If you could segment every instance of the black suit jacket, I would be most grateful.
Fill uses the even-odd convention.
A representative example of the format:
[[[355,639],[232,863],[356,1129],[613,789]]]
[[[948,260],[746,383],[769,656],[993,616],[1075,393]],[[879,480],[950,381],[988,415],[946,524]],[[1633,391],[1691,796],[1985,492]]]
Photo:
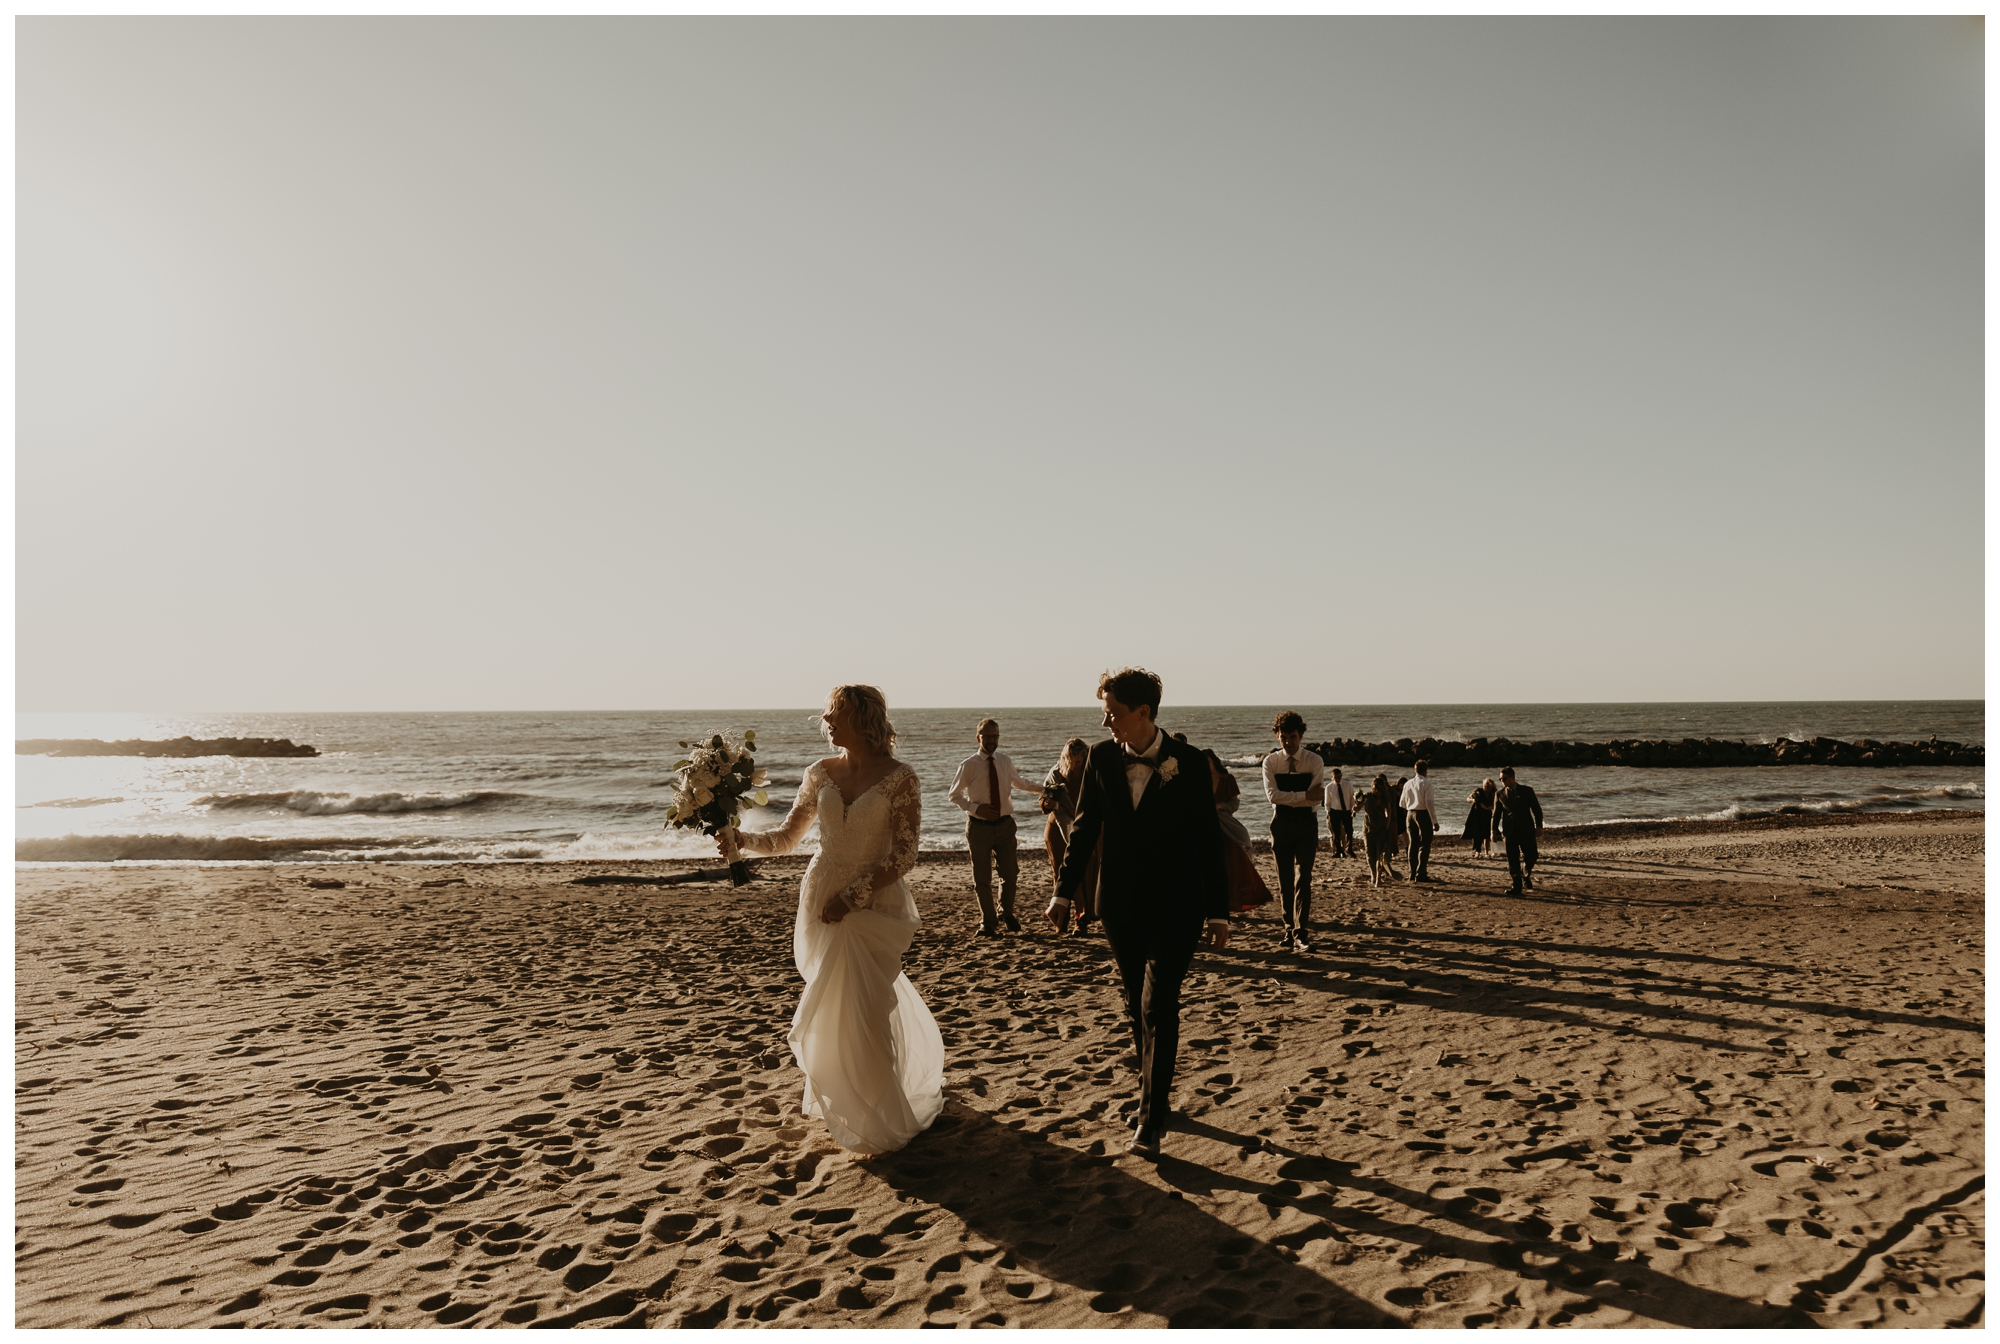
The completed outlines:
[[[1102,741],[1092,748],[1058,886],[1060,896],[1073,897],[1102,836],[1099,909],[1108,927],[1146,923],[1166,925],[1228,917],[1228,904],[1223,835],[1217,817],[1208,761],[1202,752],[1163,734],[1159,761],[1177,763],[1171,780],[1154,770],[1136,809],[1131,800],[1123,750],[1116,741]]]

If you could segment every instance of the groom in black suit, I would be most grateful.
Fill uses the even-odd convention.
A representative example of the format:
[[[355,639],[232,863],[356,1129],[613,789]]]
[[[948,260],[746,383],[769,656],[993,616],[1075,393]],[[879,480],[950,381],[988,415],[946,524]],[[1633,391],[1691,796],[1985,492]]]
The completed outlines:
[[[1180,989],[1205,926],[1212,946],[1224,947],[1228,936],[1227,877],[1210,773],[1204,753],[1169,737],[1154,722],[1162,695],[1160,678],[1138,668],[1103,675],[1097,693],[1105,706],[1103,724],[1114,736],[1091,749],[1078,809],[1057,887],[1058,898],[1074,897],[1102,837],[1098,911],[1118,965],[1141,1075],[1140,1103],[1131,1152],[1157,1156],[1167,1123],[1177,1048]]]

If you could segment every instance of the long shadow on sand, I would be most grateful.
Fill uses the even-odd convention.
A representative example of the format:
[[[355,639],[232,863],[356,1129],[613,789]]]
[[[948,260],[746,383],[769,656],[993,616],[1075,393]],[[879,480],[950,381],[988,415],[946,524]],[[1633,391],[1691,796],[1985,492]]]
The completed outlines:
[[[1182,1199],[1118,1169],[1113,1159],[1079,1153],[949,1099],[944,1114],[925,1138],[949,1133],[947,1145],[923,1140],[866,1164],[880,1180],[904,1195],[948,1209],[1033,1272],[1083,1289],[1109,1325],[1130,1309],[1164,1319],[1174,1327],[1400,1326],[1389,1314]]]
[[[1551,1239],[1551,1225],[1532,1217],[1512,1222],[1479,1214],[1480,1201],[1472,1195],[1444,1202],[1385,1180],[1355,1176],[1352,1165],[1183,1117],[1175,1127],[1249,1150],[1262,1146],[1288,1159],[1278,1170],[1279,1181],[1265,1184],[1167,1156],[1159,1162],[1160,1175],[1177,1189],[1205,1196],[1224,1189],[1247,1193],[1269,1206],[1296,1208],[1322,1222],[1291,1239],[1300,1245],[1319,1237],[1343,1240],[1346,1231],[1399,1241],[1430,1254],[1490,1265],[1526,1279],[1538,1280],[1664,1325],[1694,1328],[1814,1328],[1817,1323],[1800,1311],[1747,1301],[1692,1285],[1650,1268],[1641,1258],[1601,1259],[1603,1250],[1617,1250],[1615,1243],[1600,1243],[1597,1255]],[[1442,1231],[1344,1206],[1327,1193],[1305,1194],[1303,1181],[1393,1200],[1424,1219],[1453,1225],[1484,1239]]]
[[[1334,926],[1339,937],[1378,944],[1376,952],[1352,958],[1243,951],[1208,954],[1223,966],[1234,960],[1240,969],[1317,992],[1485,1016],[1512,1016],[1605,1029],[1604,1015],[1657,1019],[1689,1028],[1744,1031],[1771,1031],[1771,1019],[1695,1009],[1683,1003],[1654,1003],[1633,996],[1642,994],[1858,1022],[1915,1026],[1933,1030],[1981,1033],[1984,1027],[1969,1020],[1754,993],[1737,984],[1610,967],[1567,966],[1464,951],[1465,935],[1402,929],[1389,937],[1365,928]],[[1663,1030],[1626,1026],[1617,1030],[1650,1039],[1740,1051],[1783,1053],[1775,1047],[1695,1034],[1687,1029]],[[1583,947],[1583,953],[1652,959],[1652,955],[1629,950]],[[1557,976],[1589,985],[1588,989],[1563,988],[1552,983]],[[1506,971],[1509,979],[1480,974],[1490,968]],[[1336,985],[1325,978],[1329,971],[1349,977]],[[1548,944],[1549,952],[1571,951],[1570,945]],[[1508,946],[1523,948],[1537,945],[1509,939]],[[1434,941],[1447,944],[1448,951],[1423,946]]]

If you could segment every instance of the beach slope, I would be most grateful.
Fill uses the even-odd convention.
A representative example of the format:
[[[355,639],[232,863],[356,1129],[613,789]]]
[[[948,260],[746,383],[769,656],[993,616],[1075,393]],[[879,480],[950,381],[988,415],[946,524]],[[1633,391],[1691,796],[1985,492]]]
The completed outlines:
[[[1927,816],[1550,831],[1538,892],[1508,897],[1503,864],[1441,850],[1432,887],[1358,885],[1361,865],[1321,855],[1318,952],[1282,955],[1268,910],[1197,961],[1184,1004],[1178,1121],[1157,1164],[1119,1155],[1134,1078],[1102,938],[971,940],[972,900],[963,856],[926,856],[914,878],[927,921],[907,967],[943,1026],[950,1059],[945,1115],[902,1153],[857,1161],[802,1117],[784,1034],[798,993],[790,937],[799,860],[768,861],[752,888],[572,885],[587,873],[665,874],[677,865],[17,869],[17,1324],[24,1326],[601,1325],[1325,1325],[1936,1326],[1983,1323],[1983,817]],[[1045,866],[1023,857],[1029,907],[1046,896]]]

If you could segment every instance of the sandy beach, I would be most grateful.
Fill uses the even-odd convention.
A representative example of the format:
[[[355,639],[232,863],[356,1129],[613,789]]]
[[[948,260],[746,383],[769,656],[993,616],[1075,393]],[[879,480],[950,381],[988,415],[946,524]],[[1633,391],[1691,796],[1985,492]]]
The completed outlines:
[[[926,921],[907,970],[941,1022],[951,1062],[944,1117],[899,1154],[857,1161],[804,1119],[784,1036],[798,992],[789,939],[801,860],[765,861],[752,888],[573,885],[585,874],[672,872],[674,864],[17,869],[17,1324],[21,1326],[876,1325],[1940,1326],[1983,1323],[1983,816],[1929,814],[1549,831],[1538,892],[1510,898],[1503,863],[1441,847],[1433,887],[1363,885],[1362,864],[1321,855],[1317,953],[1282,955],[1270,906],[1197,961],[1185,1005],[1175,1127],[1158,1164],[1120,1155],[1119,1107],[1136,1092],[1104,941],[1039,933],[1047,865],[1023,854],[1025,936],[976,942],[965,856],[927,854],[914,879]]]

